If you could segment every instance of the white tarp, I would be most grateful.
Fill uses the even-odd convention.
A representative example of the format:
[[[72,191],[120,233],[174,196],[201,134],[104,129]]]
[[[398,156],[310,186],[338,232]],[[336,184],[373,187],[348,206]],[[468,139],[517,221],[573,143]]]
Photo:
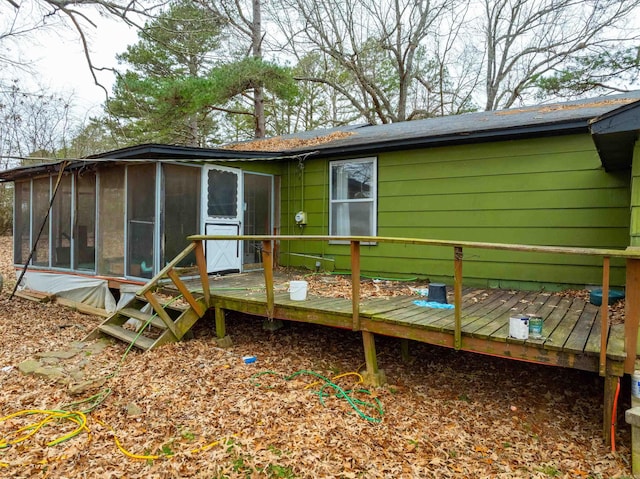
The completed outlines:
[[[137,285],[120,285],[120,296],[115,310],[119,310],[125,307],[131,300],[135,298],[137,291],[141,289],[141,286]]]
[[[116,310],[116,301],[109,289],[107,280],[71,275],[44,272],[34,271],[27,271],[22,281],[20,287],[42,292],[50,293],[97,308],[105,309],[110,314]],[[20,273],[18,270],[17,276],[18,278]]]

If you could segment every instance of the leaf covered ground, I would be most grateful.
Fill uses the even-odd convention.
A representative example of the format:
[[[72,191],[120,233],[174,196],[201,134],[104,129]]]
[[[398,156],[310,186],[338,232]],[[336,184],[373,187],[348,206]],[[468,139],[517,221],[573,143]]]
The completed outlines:
[[[356,375],[344,373],[362,371],[363,354],[360,334],[292,322],[276,332],[263,331],[261,319],[229,314],[227,327],[234,344],[230,349],[217,348],[211,320],[203,320],[196,326],[193,339],[145,353],[133,350],[123,358],[127,345],[112,342],[99,353],[85,356],[85,379],[109,379],[81,395],[73,395],[65,382],[20,373],[16,365],[44,351],[66,348],[92,330],[101,320],[54,304],[39,304],[19,299],[8,300],[12,278],[10,237],[0,239],[0,269],[6,280],[0,300],[0,415],[5,416],[25,410],[66,410],[87,408],[89,403],[71,404],[98,394],[109,393],[87,417],[87,429],[56,446],[47,445],[78,427],[70,421],[51,422],[28,439],[0,449],[0,477],[101,478],[244,478],[389,477],[412,478],[601,478],[630,477],[630,432],[623,419],[629,396],[628,385],[622,388],[615,453],[604,445],[601,434],[603,380],[596,375],[578,371],[515,362],[411,343],[411,361],[401,362],[399,341],[391,338],[377,338],[380,366],[386,371],[388,385],[359,392]],[[29,428],[14,436],[21,427],[36,423],[40,416],[27,416],[0,422],[0,445],[29,433]],[[338,397],[316,375],[332,378],[344,390],[356,389],[347,399]],[[256,356],[255,363],[245,364],[243,356]]]

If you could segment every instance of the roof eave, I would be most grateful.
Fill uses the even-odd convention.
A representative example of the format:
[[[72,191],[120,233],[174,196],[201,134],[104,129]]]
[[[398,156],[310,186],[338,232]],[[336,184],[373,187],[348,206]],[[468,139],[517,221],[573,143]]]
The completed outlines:
[[[150,144],[144,144],[101,153],[89,156],[89,159],[181,159],[187,158],[196,160],[253,159],[272,157],[278,153],[271,152],[243,151],[220,148],[201,148],[170,145]]]
[[[391,140],[348,145],[324,146],[317,146],[312,150],[303,150],[306,152],[313,152],[315,157],[331,157],[351,155],[369,154],[379,152],[416,149],[427,147],[434,147],[496,141],[504,141],[537,137],[566,135],[580,133],[589,133],[587,118],[565,122],[558,122],[549,124],[469,132],[465,132]],[[296,154],[303,151],[295,150]]]
[[[640,131],[640,102],[637,101],[623,106],[594,119],[590,123],[590,131],[604,167],[608,171],[612,171],[631,168],[633,159],[633,150]]]

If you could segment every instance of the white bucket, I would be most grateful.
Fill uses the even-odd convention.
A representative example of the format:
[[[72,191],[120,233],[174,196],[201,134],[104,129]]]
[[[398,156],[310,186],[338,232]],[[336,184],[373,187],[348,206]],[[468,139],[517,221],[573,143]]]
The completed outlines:
[[[524,340],[528,339],[529,335],[529,322],[528,317],[520,316],[510,317],[509,330],[509,336],[516,339],[520,339]]]
[[[290,281],[289,287],[290,297],[291,300],[302,301],[306,299],[308,285],[307,281]]]

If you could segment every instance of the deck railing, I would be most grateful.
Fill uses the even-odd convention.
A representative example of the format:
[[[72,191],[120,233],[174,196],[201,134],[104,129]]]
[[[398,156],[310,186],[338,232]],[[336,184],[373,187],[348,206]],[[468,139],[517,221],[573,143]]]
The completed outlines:
[[[359,306],[360,300],[360,278],[361,262],[360,245],[364,243],[392,243],[399,244],[449,247],[453,249],[454,309],[454,347],[459,350],[462,346],[462,329],[461,316],[464,248],[517,252],[548,253],[561,255],[602,257],[602,302],[600,314],[601,318],[601,345],[599,363],[600,374],[604,376],[606,365],[606,351],[609,327],[608,303],[610,276],[610,258],[621,258],[626,260],[625,349],[627,356],[624,369],[628,373],[633,372],[636,355],[638,328],[640,321],[640,248],[630,248],[626,250],[510,244],[466,241],[452,241],[427,239],[361,236],[289,235],[240,235],[236,236],[214,235],[195,235],[187,238],[197,244],[206,241],[213,240],[262,241],[263,258],[268,314],[272,316],[274,309],[273,271],[273,243],[285,241],[325,241],[349,243],[352,281],[352,298],[353,330],[360,330]]]
[[[137,291],[137,296],[143,296],[152,307],[157,315],[176,338],[180,337],[175,328],[174,322],[153,294],[153,291],[158,287],[159,283],[163,278],[168,277],[180,292],[183,298],[200,317],[204,315],[210,303],[210,292],[208,275],[206,269],[206,262],[203,245],[202,241],[195,241],[191,242],[186,248],[168,263],[162,270],[146,283],[144,287]],[[199,275],[202,285],[204,301],[206,308],[199,304],[180,277],[176,269],[181,261],[194,251]]]

